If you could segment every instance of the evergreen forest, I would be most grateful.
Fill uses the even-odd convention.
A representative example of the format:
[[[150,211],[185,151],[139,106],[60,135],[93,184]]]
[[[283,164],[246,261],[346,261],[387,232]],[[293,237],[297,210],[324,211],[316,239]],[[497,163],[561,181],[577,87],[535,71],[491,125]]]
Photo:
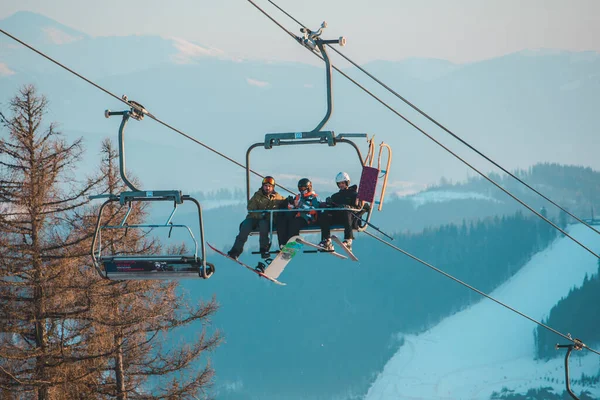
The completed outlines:
[[[600,278],[598,272],[590,277],[586,276],[581,287],[573,288],[566,297],[560,300],[552,309],[547,317],[542,322],[560,331],[567,332],[577,332],[581,340],[593,348],[593,344],[600,343],[600,332],[598,322],[598,316],[600,316]],[[538,327],[535,332],[537,358],[544,359],[556,357],[563,354],[556,351],[555,345],[562,340],[545,329]],[[565,265],[565,273],[568,273],[569,266]],[[574,352],[573,356],[577,356],[579,352]],[[600,373],[596,380],[600,378]]]

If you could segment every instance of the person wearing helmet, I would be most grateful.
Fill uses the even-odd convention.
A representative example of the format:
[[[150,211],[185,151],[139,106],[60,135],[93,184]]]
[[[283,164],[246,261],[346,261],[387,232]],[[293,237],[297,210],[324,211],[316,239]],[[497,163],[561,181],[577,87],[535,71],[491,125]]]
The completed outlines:
[[[299,234],[300,229],[310,225],[316,225],[319,213],[313,208],[319,208],[321,203],[317,195],[313,190],[311,181],[307,178],[299,179],[298,186],[299,194],[287,197],[288,205],[288,209],[293,210],[299,210],[296,212],[285,212],[283,216],[278,221],[277,230],[280,247],[284,246],[291,237]]]
[[[262,185],[254,194],[249,201],[247,207],[249,212],[245,219],[240,223],[239,232],[231,249],[227,254],[233,259],[237,259],[241,253],[250,233],[254,230],[259,229],[259,247],[262,258],[269,258],[269,254],[271,244],[269,240],[270,222],[271,213],[267,212],[251,212],[257,210],[269,210],[278,208],[285,203],[285,198],[275,191],[275,179],[270,176],[266,176],[262,181]]]
[[[350,210],[330,210],[322,212],[320,224],[322,240],[318,245],[327,251],[333,251],[334,249],[331,239],[331,225],[338,224],[344,226],[344,244],[351,252],[353,237],[353,212]],[[350,176],[345,172],[341,172],[337,174],[335,181],[338,187],[339,191],[326,199],[326,206],[334,208],[360,208],[361,204],[358,198],[357,185],[350,186]]]

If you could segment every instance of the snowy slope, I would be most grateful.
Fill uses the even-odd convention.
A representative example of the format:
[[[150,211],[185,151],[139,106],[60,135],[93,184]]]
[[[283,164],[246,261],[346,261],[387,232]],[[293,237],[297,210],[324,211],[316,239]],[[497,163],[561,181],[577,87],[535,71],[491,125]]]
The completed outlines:
[[[404,336],[405,343],[387,363],[367,393],[366,400],[393,399],[488,399],[493,391],[499,392],[504,386],[522,393],[533,387],[554,387],[556,392],[564,391],[564,352],[556,352],[559,357],[548,362],[534,362],[534,343],[533,332],[536,324],[485,298],[477,304],[446,319],[424,334]],[[580,286],[586,274],[591,275],[598,270],[598,259],[567,238],[560,238],[544,251],[537,254],[512,278],[491,294],[495,298],[539,321],[548,315],[551,308],[575,286]],[[571,376],[578,379],[582,374],[595,375],[600,367],[600,356],[589,352],[581,360],[571,357]],[[580,224],[570,228],[569,233],[596,252],[600,252],[600,236]],[[600,398],[600,387],[586,387],[595,397]],[[583,387],[572,385],[574,392],[579,393]],[[566,342],[561,337],[556,336],[557,342]],[[570,332],[575,338],[578,332]],[[595,349],[592,343],[585,343]]]

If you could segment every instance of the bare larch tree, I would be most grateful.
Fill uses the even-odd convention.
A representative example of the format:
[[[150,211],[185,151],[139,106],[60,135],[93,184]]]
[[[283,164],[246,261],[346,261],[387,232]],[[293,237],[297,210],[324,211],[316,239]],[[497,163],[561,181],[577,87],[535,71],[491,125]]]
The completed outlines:
[[[55,123],[43,128],[43,118],[48,106],[46,97],[37,95],[34,86],[24,86],[10,102],[10,115],[0,114],[0,121],[8,131],[8,137],[0,139],[0,201],[4,210],[0,219],[0,297],[0,383],[4,391],[32,393],[39,399],[49,399],[63,384],[88,379],[87,368],[74,368],[75,364],[87,361],[82,350],[85,346],[79,339],[84,332],[69,321],[88,312],[92,304],[86,289],[86,273],[78,268],[77,261],[81,256],[77,251],[89,237],[85,235],[76,211],[86,206],[88,195],[97,182],[91,179],[81,182],[75,181],[74,170],[83,153],[80,139],[69,144],[56,129]]]
[[[97,328],[95,332],[103,332],[105,345],[112,350],[98,389],[100,394],[119,399],[133,398],[162,399],[197,398],[205,395],[212,381],[213,371],[209,364],[200,367],[200,358],[219,344],[221,338],[218,333],[208,335],[205,327],[213,313],[218,309],[214,299],[194,305],[188,305],[186,297],[181,295],[176,282],[144,281],[105,281],[102,289],[95,292],[92,316]],[[109,248],[112,254],[150,254],[160,251],[162,247],[145,233],[134,229],[128,229],[128,233],[124,235],[124,230],[108,230],[103,236],[103,246]],[[118,155],[110,141],[105,139],[102,146],[102,170],[105,176],[104,187],[106,192],[115,194],[127,189],[119,178],[117,163]],[[165,340],[170,332],[172,337],[174,329],[197,324],[200,333],[190,338],[189,343],[182,346]],[[122,220],[128,208],[111,202],[107,207],[106,224]],[[140,223],[147,218],[147,210],[138,204],[128,218],[129,225]]]
[[[89,250],[96,207],[88,205],[88,194],[103,192],[115,193],[123,189],[117,174],[116,153],[108,141],[103,142],[103,160],[97,177],[78,182],[74,173],[83,155],[81,139],[68,144],[53,124],[43,127],[43,118],[48,104],[46,98],[37,94],[34,86],[24,86],[10,102],[8,115],[0,113],[0,121],[9,134],[0,140],[0,398],[14,399],[27,398],[47,399],[78,398],[138,398],[159,399],[196,398],[207,394],[213,374],[210,364],[202,358],[222,340],[219,333],[208,334],[206,327],[217,306],[215,299],[190,306],[176,283],[145,281],[118,282],[100,278],[90,264]],[[161,248],[148,234],[123,233],[117,231],[107,237],[111,250],[116,253],[151,253]],[[173,339],[173,331],[193,323],[199,332],[181,347]],[[106,220],[122,218],[124,211],[118,205],[107,212]],[[147,216],[142,207],[131,219],[140,221]]]

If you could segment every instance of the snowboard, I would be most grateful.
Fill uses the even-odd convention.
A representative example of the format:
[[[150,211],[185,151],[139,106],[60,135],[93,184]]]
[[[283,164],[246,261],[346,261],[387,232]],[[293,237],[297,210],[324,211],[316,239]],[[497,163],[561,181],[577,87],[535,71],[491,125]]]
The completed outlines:
[[[331,238],[336,244],[340,245],[344,252],[345,251],[352,261],[358,261],[358,258],[342,243],[344,242],[334,235],[332,235]]]
[[[298,241],[303,244],[311,247],[315,248],[324,253],[330,254],[339,258],[343,259],[347,259],[347,257],[334,251],[329,251],[325,250],[321,247],[319,245],[303,240],[305,239],[299,238]]]
[[[278,278],[292,258],[301,251],[303,247],[303,243],[297,240],[302,238],[299,236],[292,236],[288,241],[285,246],[281,249],[279,253],[268,266],[264,274],[268,276],[273,279]]]
[[[238,260],[234,259],[230,257],[225,253],[217,249],[210,244],[211,243],[206,242],[207,245],[213,250],[219,254],[235,262],[253,272],[261,277],[262,277],[272,282],[282,286],[286,285],[285,283],[281,282],[276,279],[278,275],[274,277],[269,276],[265,273],[263,273],[253,268]]]

